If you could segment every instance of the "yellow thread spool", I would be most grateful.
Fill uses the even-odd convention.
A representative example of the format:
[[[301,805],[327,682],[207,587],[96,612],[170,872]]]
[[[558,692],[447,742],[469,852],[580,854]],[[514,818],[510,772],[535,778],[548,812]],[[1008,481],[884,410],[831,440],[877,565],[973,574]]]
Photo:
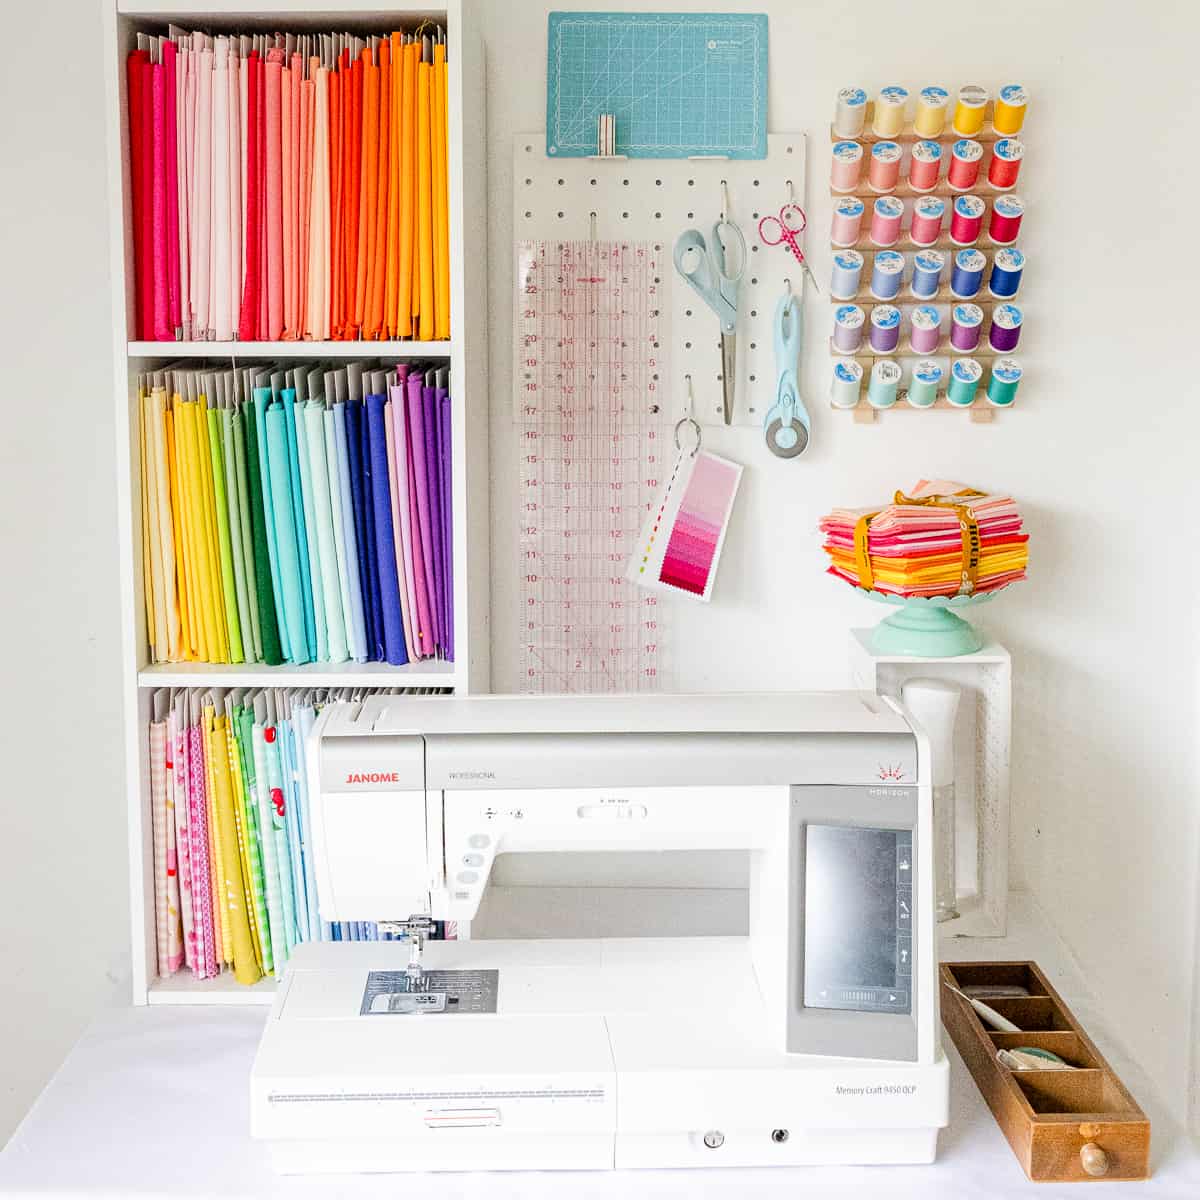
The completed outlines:
[[[987,90],[977,85],[964,85],[959,91],[953,124],[953,131],[961,137],[973,137],[980,132],[983,126],[985,109],[988,96]]]
[[[1009,84],[1000,89],[994,106],[993,119],[993,127],[997,133],[1007,135],[1016,134],[1021,130],[1026,112],[1027,94],[1024,88],[1017,84]]]
[[[891,138],[901,133],[905,124],[908,93],[905,88],[898,86],[890,86],[882,89],[875,102],[873,130],[876,135],[882,138]]]
[[[937,138],[942,132],[945,125],[949,100],[948,90],[938,86],[930,86],[922,89],[918,95],[916,114],[914,120],[914,132],[922,138]]]

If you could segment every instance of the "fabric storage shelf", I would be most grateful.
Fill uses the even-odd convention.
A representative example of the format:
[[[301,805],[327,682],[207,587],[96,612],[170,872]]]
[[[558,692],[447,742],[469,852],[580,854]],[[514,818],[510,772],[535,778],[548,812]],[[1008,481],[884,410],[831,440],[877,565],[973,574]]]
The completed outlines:
[[[118,503],[124,658],[123,698],[130,862],[134,1003],[249,1003],[270,1001],[273,980],[244,989],[225,976],[200,982],[185,973],[157,980],[147,730],[154,690],[164,687],[395,687],[487,692],[490,655],[487,640],[489,568],[486,270],[485,231],[474,231],[469,255],[464,244],[465,213],[483,211],[486,195],[482,51],[477,22],[463,16],[469,0],[447,0],[437,5],[330,0],[308,6],[303,0],[212,0],[204,5],[167,0],[106,0],[104,15],[113,304],[114,400],[116,404]],[[450,336],[449,340],[264,341],[141,341],[134,334],[133,249],[126,60],[139,32],[164,34],[169,23],[213,33],[350,30],[357,34],[414,27],[426,18],[445,28],[447,37],[447,145],[449,217]],[[135,375],[180,360],[246,363],[280,361],[430,360],[449,367],[451,380],[452,546],[455,663],[427,659],[402,667],[373,663],[281,665],[149,664],[142,579],[139,431]]]

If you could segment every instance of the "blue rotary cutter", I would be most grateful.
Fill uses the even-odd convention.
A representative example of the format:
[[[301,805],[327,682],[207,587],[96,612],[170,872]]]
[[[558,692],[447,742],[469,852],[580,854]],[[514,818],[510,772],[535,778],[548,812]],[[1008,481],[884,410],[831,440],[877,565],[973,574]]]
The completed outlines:
[[[774,320],[778,382],[776,400],[764,419],[764,430],[767,446],[772,453],[781,458],[795,458],[804,451],[810,440],[810,418],[799,393],[797,373],[802,331],[801,305],[789,282],[787,291],[777,305]]]

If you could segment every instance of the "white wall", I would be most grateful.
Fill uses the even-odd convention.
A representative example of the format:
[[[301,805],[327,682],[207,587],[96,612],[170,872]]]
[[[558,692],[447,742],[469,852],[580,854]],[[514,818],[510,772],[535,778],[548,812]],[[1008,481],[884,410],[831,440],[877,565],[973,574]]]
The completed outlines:
[[[1189,48],[1200,29],[1194,5],[1094,2],[959,6],[954,40],[934,47],[904,5],[721,1],[713,7],[770,11],[772,49],[771,128],[809,131],[813,165],[807,200],[814,234],[828,227],[821,152],[834,91],[847,82],[924,84],[920,61],[946,82],[1023,80],[1034,92],[1023,192],[1029,202],[1023,355],[1029,371],[1018,410],[981,429],[949,414],[898,415],[865,429],[823,406],[827,361],[811,332],[803,379],[814,417],[814,444],[799,463],[770,460],[751,432],[714,431],[710,444],[748,464],[715,603],[682,613],[678,641],[682,688],[806,687],[846,682],[844,630],[880,616],[823,576],[814,521],[833,502],[872,502],[928,474],[1010,489],[1022,500],[1034,539],[1033,579],[992,606],[983,623],[1016,654],[1015,873],[1049,908],[1132,1049],[1169,1099],[1183,1106],[1198,936],[1194,573],[1195,433],[1182,273],[1161,267],[1172,244],[1191,248],[1185,207],[1200,192],[1195,160],[1171,139],[1197,127]],[[124,835],[117,722],[119,644],[111,414],[102,83],[97,4],[79,0],[8,12],[10,61],[0,77],[3,307],[7,432],[0,442],[0,538],[10,586],[0,587],[0,627],[9,632],[0,743],[7,787],[0,803],[0,1142],[45,1080],[126,960]],[[490,215],[493,404],[494,680],[497,689],[516,685],[514,535],[515,448],[508,419],[511,301],[511,133],[544,127],[545,6],[492,0],[482,5],[489,59]],[[65,64],[50,88],[29,49],[54,43]],[[809,331],[823,329],[828,307],[809,298]],[[1099,165],[1115,153],[1132,165],[1109,179]],[[822,277],[829,255],[815,236],[810,247]],[[1153,268],[1166,282],[1159,296],[1145,286]],[[661,2],[627,7],[706,8],[705,4]]]
[[[5,639],[0,709],[0,760],[4,769],[0,821],[0,1145],[119,976],[126,971],[125,845],[121,784],[117,540],[112,457],[111,328],[108,308],[104,98],[98,5],[84,0],[72,5],[28,5],[5,12],[15,50],[0,77],[0,213],[0,343],[3,347],[5,425],[0,441],[0,623]],[[47,47],[64,55],[64,68],[46,77]]]
[[[1018,409],[983,427],[952,413],[898,414],[865,428],[827,407],[829,304],[809,294],[803,386],[814,419],[813,444],[797,462],[774,460],[753,431],[706,429],[706,444],[747,464],[712,605],[678,606],[675,644],[682,690],[838,686],[847,684],[845,629],[878,621],[880,609],[824,576],[816,520],[834,503],[874,503],[926,476],[1010,490],[1021,502],[1033,540],[1031,579],[979,613],[979,622],[1013,650],[1015,661],[1014,880],[1035,890],[1148,1071],[1181,1109],[1186,1095],[1198,900],[1195,669],[1196,629],[1189,517],[1196,500],[1194,381],[1188,377],[1183,273],[1159,266],[1170,246],[1191,247],[1185,200],[1195,201],[1200,175],[1177,141],[1198,115],[1188,46],[1200,30],[1195,6],[1112,2],[969,4],[956,7],[954,37],[936,46],[911,7],[892,3],[648,3],[622,9],[769,11],[771,44],[770,129],[809,132],[809,251],[823,280],[829,271],[826,145],[833,98],[839,86],[1023,81],[1032,91],[1021,191],[1029,207],[1022,244],[1030,258],[1020,298],[1028,316],[1020,351],[1027,370]],[[487,7],[493,414],[493,687],[518,687],[516,443],[510,419],[512,250],[512,133],[544,130],[545,7],[494,0]],[[567,0],[557,8],[596,8]]]

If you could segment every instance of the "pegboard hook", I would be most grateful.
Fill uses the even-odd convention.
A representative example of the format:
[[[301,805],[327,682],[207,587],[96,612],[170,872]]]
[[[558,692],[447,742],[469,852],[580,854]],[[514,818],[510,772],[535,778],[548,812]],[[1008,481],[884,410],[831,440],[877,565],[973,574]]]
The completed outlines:
[[[788,204],[796,204],[795,190],[793,182],[789,177],[786,181],[788,192]]]
[[[686,386],[686,403],[684,413],[684,420],[689,419],[693,416],[694,402],[692,375],[689,373],[684,375]]]
[[[589,213],[589,240],[595,243],[598,239],[597,225],[598,221],[598,213],[594,210]]]
[[[724,223],[728,221],[729,213],[731,207],[729,190],[727,180],[723,179],[720,181],[721,189],[721,210],[720,214],[721,222]]]

